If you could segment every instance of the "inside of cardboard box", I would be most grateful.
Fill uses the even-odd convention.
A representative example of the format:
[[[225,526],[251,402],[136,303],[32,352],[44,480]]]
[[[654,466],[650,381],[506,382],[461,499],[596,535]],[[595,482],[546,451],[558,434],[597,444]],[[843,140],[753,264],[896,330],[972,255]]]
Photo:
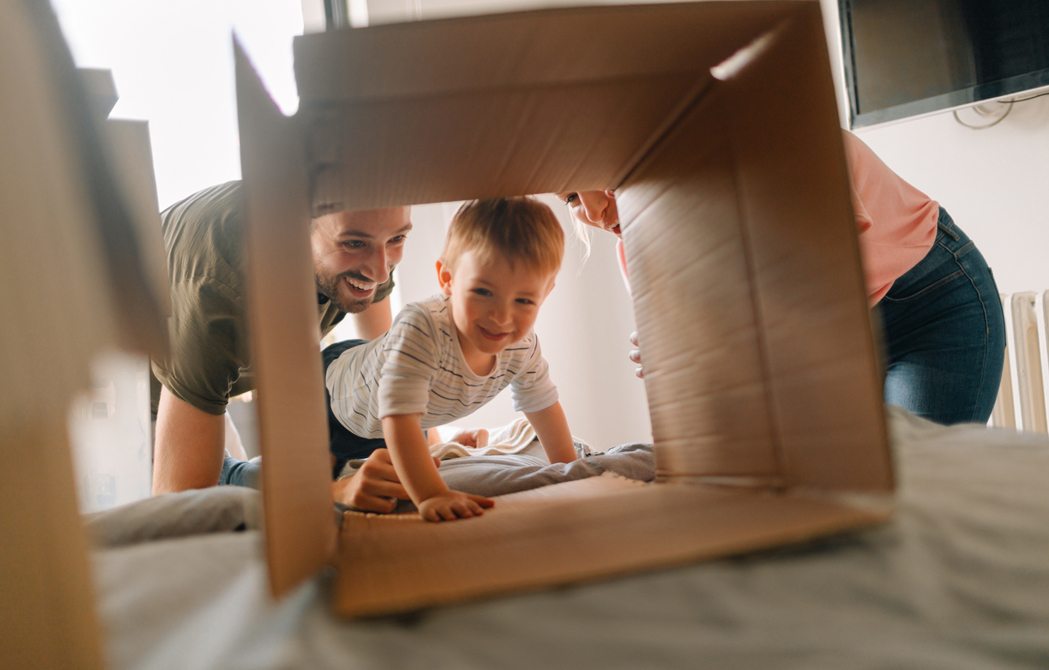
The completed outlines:
[[[296,67],[303,99],[295,119],[282,117],[241,53],[238,57],[238,97],[256,293],[252,300],[263,447],[269,559],[275,594],[290,588],[330,555],[330,511],[322,397],[302,380],[320,377],[310,321],[312,272],[304,231],[311,212],[617,186],[645,364],[661,479],[733,478],[787,492],[771,497],[753,490],[731,494],[727,510],[762,505],[790,511],[803,488],[891,490],[892,477],[841,143],[817,5],[708,4],[677,7],[556,10],[313,36],[296,41]],[[451,537],[476,532],[482,546],[498,546],[523,523],[535,549],[553,544],[584,553],[600,545],[612,556],[608,573],[725,552],[714,529],[704,525],[708,487],[663,485],[493,514],[467,522],[426,526],[411,532]],[[612,56],[577,58],[595,69],[569,72],[520,65],[516,59],[546,37],[573,11],[591,11],[668,57],[638,57],[639,69]],[[728,535],[745,547],[863,523],[868,517],[832,504],[814,511],[806,501],[794,516],[779,517],[770,509],[742,519],[727,511]],[[776,37],[725,81],[714,81],[710,69],[776,26]],[[489,589],[526,587],[519,579],[550,583],[565,567],[541,561],[542,567],[484,582]],[[484,64],[454,71],[446,42],[485,50]],[[351,556],[383,555],[386,531],[367,532],[378,537],[375,548],[354,535]],[[682,26],[711,33],[712,48],[697,54]],[[437,69],[408,69],[399,58],[400,49]],[[826,325],[827,339],[809,342],[808,321]],[[331,67],[366,53],[368,67]],[[499,40],[504,20],[525,36]],[[632,522],[640,554],[623,553],[635,540],[622,533]],[[642,499],[653,514],[629,516]],[[630,522],[599,517],[609,507]],[[687,527],[688,548],[673,541]],[[294,456],[273,445],[298,444]],[[781,530],[765,525],[765,518],[779,518]],[[715,39],[717,25],[733,28]]]

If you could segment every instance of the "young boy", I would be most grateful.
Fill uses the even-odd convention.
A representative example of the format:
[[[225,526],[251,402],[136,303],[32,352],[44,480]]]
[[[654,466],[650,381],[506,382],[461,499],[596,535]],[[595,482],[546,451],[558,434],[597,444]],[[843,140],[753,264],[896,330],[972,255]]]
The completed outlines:
[[[543,302],[551,290],[563,256],[564,235],[551,209],[531,198],[511,198],[466,203],[454,216],[437,269],[442,293],[403,308],[386,335],[372,342],[354,341],[333,345],[325,351],[325,377],[329,398],[332,450],[337,459],[361,458],[386,443],[398,477],[422,515],[429,522],[472,517],[493,504],[492,500],[447,489],[431,457],[423,430],[448,423],[474,412],[510,385],[516,411],[524,411],[551,462],[570,462],[576,458],[570,431],[532,327]]]

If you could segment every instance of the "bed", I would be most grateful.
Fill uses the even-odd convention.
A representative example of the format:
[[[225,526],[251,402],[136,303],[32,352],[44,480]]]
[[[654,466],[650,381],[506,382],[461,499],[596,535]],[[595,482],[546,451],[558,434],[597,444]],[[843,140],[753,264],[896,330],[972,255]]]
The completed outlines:
[[[944,428],[890,407],[890,427],[899,480],[894,519],[887,525],[801,546],[582,585],[376,619],[342,620],[329,614],[330,573],[317,577],[277,603],[268,596],[255,492],[242,491],[218,506],[196,502],[215,530],[245,528],[244,532],[215,532],[139,543],[130,521],[118,532],[113,517],[92,519],[92,528],[120,546],[94,551],[97,599],[113,668],[538,667],[623,667],[802,668],[845,667],[942,668],[1049,667],[1049,439],[976,426]],[[498,470],[514,465],[500,459]]]

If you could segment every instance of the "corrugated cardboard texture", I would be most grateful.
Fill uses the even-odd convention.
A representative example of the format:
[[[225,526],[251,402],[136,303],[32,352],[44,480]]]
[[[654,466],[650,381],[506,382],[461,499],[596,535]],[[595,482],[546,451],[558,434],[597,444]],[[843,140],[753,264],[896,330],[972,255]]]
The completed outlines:
[[[746,477],[774,486],[807,486],[845,490],[892,490],[892,479],[882,407],[880,377],[876,366],[845,165],[818,8],[811,4],[775,31],[765,51],[733,78],[719,82],[625,182],[618,197],[646,371],[646,383],[661,476],[667,477]]]
[[[342,549],[334,608],[344,616],[370,616],[573,582],[593,580],[650,568],[734,554],[800,541],[883,521],[884,517],[813,498],[716,490],[698,486],[665,484],[629,485],[602,477],[552,486],[524,494],[497,498],[496,506],[477,519],[437,524],[377,515],[345,515],[341,540]]]
[[[335,547],[328,439],[317,318],[316,287],[308,234],[310,215],[300,144],[291,122],[280,114],[237,44],[236,50],[237,89],[246,211],[248,312],[259,407],[259,439],[261,448],[267,559],[272,593],[281,595],[328,564]]]

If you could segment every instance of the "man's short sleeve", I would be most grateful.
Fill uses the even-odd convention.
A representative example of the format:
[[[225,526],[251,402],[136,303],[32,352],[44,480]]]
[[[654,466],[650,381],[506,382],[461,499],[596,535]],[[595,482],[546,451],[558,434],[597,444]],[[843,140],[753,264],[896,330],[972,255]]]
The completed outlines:
[[[241,298],[231,288],[207,278],[193,278],[171,286],[173,315],[170,321],[171,353],[168,359],[153,362],[153,373],[176,397],[209,414],[220,415],[225,411],[228,400],[248,366],[245,335],[240,331],[243,326]]]

